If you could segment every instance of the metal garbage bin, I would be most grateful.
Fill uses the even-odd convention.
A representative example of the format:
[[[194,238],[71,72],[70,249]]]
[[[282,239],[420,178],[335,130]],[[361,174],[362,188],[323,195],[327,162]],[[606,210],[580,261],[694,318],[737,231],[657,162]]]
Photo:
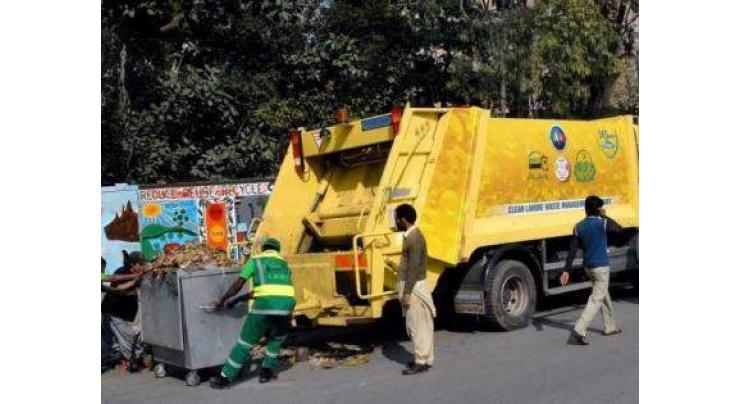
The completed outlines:
[[[163,278],[147,277],[142,283],[140,290],[142,317],[142,341],[152,346],[153,355],[156,362],[155,375],[160,378],[166,375],[166,365],[187,369],[186,383],[191,386],[198,385],[201,380],[197,370],[221,365],[236,342],[247,312],[247,304],[239,304],[232,309],[214,310],[213,305],[216,300],[225,293],[238,275],[239,268],[219,268],[190,272],[181,269],[168,272]]]

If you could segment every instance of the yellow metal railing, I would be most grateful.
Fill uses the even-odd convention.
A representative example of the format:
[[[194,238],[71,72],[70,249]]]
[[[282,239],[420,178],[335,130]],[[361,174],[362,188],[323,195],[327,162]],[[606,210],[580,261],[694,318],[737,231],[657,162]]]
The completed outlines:
[[[358,234],[353,237],[352,245],[354,264],[355,283],[357,296],[362,299],[368,300],[391,295],[396,294],[397,290],[386,291],[373,294],[371,290],[369,294],[362,294],[360,276],[359,266],[358,240],[362,238],[373,237],[378,237],[382,236],[386,237],[395,232],[389,231],[384,232],[359,234]],[[371,259],[368,255],[367,260],[367,267],[371,269]],[[377,240],[377,238],[364,246],[366,248]],[[383,269],[387,267],[385,263]],[[393,270],[392,268],[388,267],[389,269]],[[372,282],[371,284],[371,288],[372,290]]]

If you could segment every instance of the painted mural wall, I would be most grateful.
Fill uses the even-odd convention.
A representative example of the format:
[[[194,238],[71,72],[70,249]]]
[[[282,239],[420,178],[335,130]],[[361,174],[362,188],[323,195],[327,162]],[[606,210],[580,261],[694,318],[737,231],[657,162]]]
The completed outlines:
[[[139,239],[140,235],[138,218],[139,204],[139,191],[137,186],[124,184],[101,188],[101,255],[107,261],[106,273],[111,273],[123,265],[123,251],[129,252],[140,251]]]
[[[141,243],[141,250],[147,259],[152,259],[160,253],[173,246],[185,243],[199,237],[199,218],[196,200],[175,200],[173,201],[148,201],[143,203],[140,211],[139,222],[141,229],[140,237]]]
[[[193,240],[207,243],[210,248],[219,249],[229,252],[233,259],[238,260],[245,251],[235,247],[235,243],[246,239],[252,220],[261,216],[272,188],[273,184],[266,181],[262,182],[190,186],[176,186],[139,189],[140,214],[139,219],[141,250],[147,259],[153,259],[162,252]]]

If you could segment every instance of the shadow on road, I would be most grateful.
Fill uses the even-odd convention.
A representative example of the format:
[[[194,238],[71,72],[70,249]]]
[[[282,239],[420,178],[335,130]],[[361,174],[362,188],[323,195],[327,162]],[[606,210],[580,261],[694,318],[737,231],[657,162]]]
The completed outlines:
[[[346,345],[358,347],[364,352],[371,352],[378,347],[386,358],[400,364],[404,365],[413,360],[413,353],[408,351],[401,343],[408,340],[405,327],[405,321],[401,314],[400,307],[394,302],[387,306],[382,319],[372,324],[343,327],[323,327],[307,330],[293,330],[286,345],[291,346],[304,346],[322,350],[330,349],[330,345]],[[575,343],[570,338],[570,332],[576,319],[584,307],[591,290],[585,290],[564,295],[554,296],[540,300],[536,314],[531,319],[532,326],[538,331],[543,331],[546,327],[567,331],[568,345]],[[469,334],[479,332],[504,332],[472,315],[459,315],[438,311],[438,317],[435,322],[435,330],[444,330],[454,333]],[[612,300],[634,304],[639,304],[638,291],[630,286],[616,284],[610,290]],[[589,332],[600,333],[601,329],[590,327]],[[600,317],[594,324],[599,325]],[[567,314],[567,319],[561,318]]]
[[[381,352],[386,358],[402,365],[406,365],[414,360],[414,355],[401,345],[397,341],[390,341],[382,346]]]
[[[541,309],[549,309],[546,311],[541,311],[533,316],[531,321],[532,325],[536,330],[541,331],[546,327],[572,331],[575,319],[571,320],[552,319],[551,317],[573,312],[577,317],[583,309],[590,293],[590,290],[566,295],[553,297],[541,305]],[[639,296],[637,290],[630,286],[616,285],[610,289],[610,294],[613,301],[626,302],[633,304],[639,304]],[[602,330],[590,326],[588,330],[593,333],[600,333]],[[569,336],[568,345],[575,345],[575,342]],[[596,321],[601,321],[598,315]]]
[[[545,327],[556,328],[569,331],[573,329],[573,325],[571,321],[557,321],[546,318],[532,318],[531,322],[534,327],[538,331],[543,331]]]

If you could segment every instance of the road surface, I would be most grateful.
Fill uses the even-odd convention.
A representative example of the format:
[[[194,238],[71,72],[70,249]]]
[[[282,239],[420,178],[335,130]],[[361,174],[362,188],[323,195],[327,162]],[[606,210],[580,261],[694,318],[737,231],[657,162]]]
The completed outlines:
[[[369,363],[356,367],[316,368],[303,361],[280,372],[278,381],[267,384],[258,384],[254,365],[251,374],[228,390],[220,391],[211,389],[206,382],[196,387],[186,387],[182,378],[170,377],[157,380],[149,369],[136,374],[109,372],[102,376],[102,403],[109,403],[279,403],[456,403],[474,402],[501,403],[638,403],[638,325],[639,297],[629,287],[612,289],[616,320],[625,329],[621,335],[607,337],[600,335],[601,319],[599,315],[591,326],[591,346],[574,346],[569,340],[569,332],[585,303],[586,295],[578,294],[547,301],[528,328],[512,332],[483,331],[464,322],[453,330],[438,329],[435,333],[436,363],[428,373],[411,376],[401,376],[402,364],[412,359],[410,342],[381,332],[381,336],[367,337],[379,344],[370,356]]]

